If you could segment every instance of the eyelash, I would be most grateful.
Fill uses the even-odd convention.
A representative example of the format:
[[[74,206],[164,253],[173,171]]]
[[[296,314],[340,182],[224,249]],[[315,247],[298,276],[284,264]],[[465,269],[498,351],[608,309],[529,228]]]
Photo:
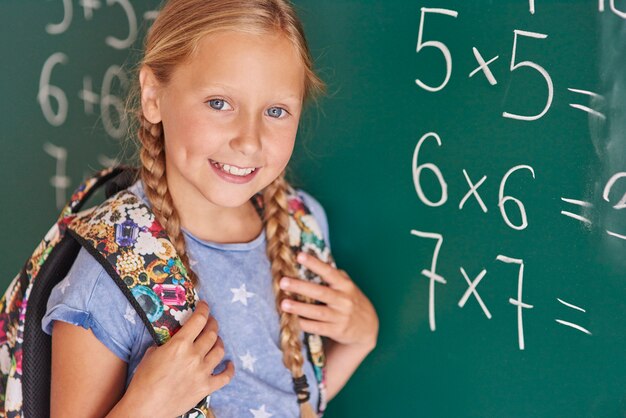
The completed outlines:
[[[209,107],[214,110],[219,111],[224,110],[215,108],[211,105],[211,102],[217,102],[217,101],[221,102],[230,106],[230,105],[226,100],[218,98],[213,98],[215,99],[211,99],[206,102]],[[285,116],[286,115],[290,115],[290,113],[285,109],[281,107],[277,106],[273,106],[268,109],[268,111],[272,109],[280,109],[283,113],[284,111],[284,115],[282,113],[280,117],[275,117],[275,119],[282,119],[287,116]]]

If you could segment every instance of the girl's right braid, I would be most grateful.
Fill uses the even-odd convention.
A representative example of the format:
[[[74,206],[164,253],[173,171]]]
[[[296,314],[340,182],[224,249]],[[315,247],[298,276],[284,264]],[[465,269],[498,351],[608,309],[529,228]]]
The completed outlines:
[[[283,352],[283,362],[290,371],[294,380],[294,385],[300,405],[300,418],[313,418],[317,417],[309,402],[309,391],[303,371],[304,359],[302,353],[302,344],[300,338],[300,329],[297,316],[283,311],[280,307],[283,300],[293,295],[281,289],[279,283],[282,277],[299,277],[295,267],[295,260],[289,242],[289,228],[290,216],[288,211],[287,192],[287,184],[282,173],[275,181],[265,188],[264,193],[267,251],[271,266],[273,288],[276,296],[276,304],[280,317],[280,345]]]
[[[162,225],[182,262],[193,285],[197,285],[197,277],[190,266],[183,235],[180,228],[180,219],[169,192],[167,185],[163,132],[161,123],[153,124],[142,115],[140,117],[141,125],[138,133],[141,143],[140,157],[142,164],[140,174],[145,187],[145,192],[152,205],[157,221]]]

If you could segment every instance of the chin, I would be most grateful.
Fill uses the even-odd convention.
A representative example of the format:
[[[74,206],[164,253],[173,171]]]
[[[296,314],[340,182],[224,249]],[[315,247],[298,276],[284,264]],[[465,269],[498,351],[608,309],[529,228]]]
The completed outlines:
[[[226,208],[236,208],[240,207],[248,202],[252,197],[255,193],[254,191],[246,192],[241,191],[237,192],[230,191],[216,194],[204,194],[203,192],[204,197],[214,205]]]

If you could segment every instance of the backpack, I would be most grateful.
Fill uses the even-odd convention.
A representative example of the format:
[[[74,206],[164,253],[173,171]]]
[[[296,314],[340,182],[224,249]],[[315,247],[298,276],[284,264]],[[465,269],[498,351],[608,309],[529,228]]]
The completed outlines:
[[[183,265],[167,235],[150,210],[137,196],[126,190],[137,178],[136,170],[128,167],[116,167],[100,171],[80,185],[62,211],[57,221],[45,236],[19,273],[11,282],[0,302],[0,417],[13,418],[48,417],[50,412],[51,337],[42,331],[41,323],[52,288],[66,276],[81,248],[85,248],[102,265],[124,294],[158,345],[166,343],[177,331],[186,317],[192,313],[198,297]],[[295,253],[302,251],[314,254],[323,261],[333,263],[330,252],[312,215],[300,197],[290,187],[288,195],[290,217],[289,234],[290,246]],[[304,341],[315,373],[320,395],[317,409],[320,417],[326,407],[325,378],[325,360],[322,337],[305,332]],[[106,200],[101,204],[81,212],[82,205],[104,185]],[[126,214],[130,210],[144,211],[152,222],[148,225],[139,226]],[[138,232],[150,232],[151,240],[160,244],[149,249],[137,244]],[[322,283],[321,278],[297,263],[300,279]],[[210,400],[210,395],[185,416],[191,417],[203,416]],[[263,207],[261,195],[252,198],[261,215]]]

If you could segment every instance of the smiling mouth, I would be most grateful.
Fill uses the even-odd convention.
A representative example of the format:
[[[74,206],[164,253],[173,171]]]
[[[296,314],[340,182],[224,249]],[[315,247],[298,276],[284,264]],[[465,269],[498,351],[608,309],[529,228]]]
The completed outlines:
[[[242,168],[232,165],[222,163],[209,159],[210,163],[222,171],[229,174],[243,177],[248,175],[254,172],[258,168],[254,167],[246,168]]]

